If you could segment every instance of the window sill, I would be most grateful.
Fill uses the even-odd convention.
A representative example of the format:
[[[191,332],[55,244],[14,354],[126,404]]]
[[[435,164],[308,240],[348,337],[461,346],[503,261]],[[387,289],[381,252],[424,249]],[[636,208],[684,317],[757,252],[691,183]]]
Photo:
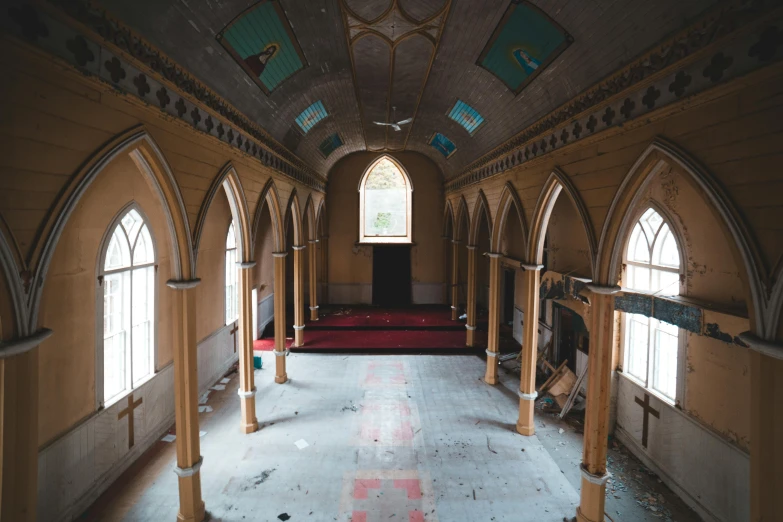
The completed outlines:
[[[102,409],[107,409],[111,407],[127,397],[131,394],[136,391],[147,383],[155,377],[159,372],[156,371],[139,381],[128,390],[125,391],[108,401],[103,404]]]
[[[617,373],[635,385],[640,388],[646,393],[652,394],[655,398],[676,410],[680,409],[677,405],[675,401],[655,390],[647,387],[637,378],[618,369]]]
[[[387,240],[386,239],[381,241],[360,241],[355,243],[355,246],[383,246],[388,245],[411,246],[415,246],[416,244],[415,242],[406,240],[401,241]]]

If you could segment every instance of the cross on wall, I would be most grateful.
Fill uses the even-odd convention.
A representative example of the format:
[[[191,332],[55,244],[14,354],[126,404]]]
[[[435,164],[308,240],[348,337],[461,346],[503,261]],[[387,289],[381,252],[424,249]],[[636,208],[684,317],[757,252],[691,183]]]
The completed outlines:
[[[650,404],[650,395],[645,393],[644,396],[644,400],[634,396],[636,403],[642,407],[643,411],[642,445],[645,449],[647,448],[649,425],[649,415],[651,414],[660,420],[660,412],[654,409]]]
[[[135,442],[134,437],[135,430],[134,427],[134,410],[143,403],[143,397],[134,402],[132,392],[128,397],[128,403],[127,407],[119,412],[118,416],[118,420],[122,419],[123,417],[128,416],[128,438],[129,444],[128,449],[132,448]]]
[[[238,331],[238,323],[236,320],[233,324],[233,328],[229,331],[232,336],[233,340],[234,353],[238,352],[237,351],[237,335],[236,335]]]

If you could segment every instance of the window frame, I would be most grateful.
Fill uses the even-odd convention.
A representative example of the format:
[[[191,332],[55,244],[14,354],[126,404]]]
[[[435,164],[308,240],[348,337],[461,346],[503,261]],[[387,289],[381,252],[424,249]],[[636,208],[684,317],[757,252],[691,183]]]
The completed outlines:
[[[237,236],[237,228],[232,218],[226,233],[226,239],[224,251],[224,290],[223,294],[224,298],[224,312],[225,326],[232,325],[238,321],[239,317],[239,292],[238,288],[239,282],[238,271],[239,269],[237,265],[239,261],[239,239]],[[233,319],[229,320],[228,313],[228,301],[227,297],[228,281],[228,254],[233,251],[234,255],[234,265],[233,294],[235,298],[235,313]],[[234,236],[234,244],[233,248],[228,248],[228,238],[233,229]]]
[[[382,244],[405,245],[413,245],[413,193],[414,189],[411,178],[407,171],[402,164],[390,155],[383,154],[371,162],[364,172],[358,185],[359,207],[358,238],[358,243],[374,245]],[[406,209],[407,219],[405,236],[369,236],[365,235],[365,185],[370,175],[376,166],[384,160],[389,160],[396,166],[403,176],[406,186]]]
[[[681,233],[667,213],[652,201],[648,201],[634,216],[623,249],[622,281],[626,283],[628,276],[627,266],[633,266],[669,272],[678,274],[680,281],[677,296],[681,296],[686,288],[685,279],[687,258]],[[627,364],[630,360],[631,347],[629,326],[634,314],[621,311],[620,330],[619,335],[621,362],[620,366],[621,374],[663,402],[674,407],[680,407],[685,396],[685,375],[687,356],[687,331],[677,327],[677,353],[675,394],[673,398],[656,389],[653,384],[655,336],[660,324],[669,324],[652,317],[646,317],[648,329],[646,359],[646,376],[643,380],[627,371]],[[653,263],[652,251],[654,252],[660,229],[656,234],[651,250],[649,263],[630,261],[628,254],[634,229],[650,208],[657,213],[669,229],[678,250],[679,260],[678,268]],[[623,293],[652,296],[658,294],[660,290],[643,290],[628,288],[623,285]],[[646,235],[643,225],[642,232]]]
[[[158,284],[159,251],[150,220],[137,202],[131,201],[118,212],[106,228],[100,244],[96,266],[96,324],[95,337],[96,341],[95,360],[95,410],[105,409],[117,403],[141,387],[159,373],[158,358],[159,291]],[[152,300],[153,312],[150,321],[152,329],[150,373],[134,383],[132,376],[132,341],[128,339],[128,347],[131,351],[131,381],[129,387],[107,401],[105,397],[104,364],[105,347],[104,342],[104,291],[105,275],[128,273],[128,303],[132,314],[133,271],[152,267],[152,280],[153,295]],[[142,227],[146,225],[152,247],[153,262],[139,265],[133,265],[133,252],[130,253],[131,266],[119,269],[105,270],[106,257],[114,232],[123,219],[132,209],[138,213],[143,223],[139,230],[136,240],[140,237]],[[132,316],[128,319],[132,329]],[[121,226],[122,233],[128,235]]]

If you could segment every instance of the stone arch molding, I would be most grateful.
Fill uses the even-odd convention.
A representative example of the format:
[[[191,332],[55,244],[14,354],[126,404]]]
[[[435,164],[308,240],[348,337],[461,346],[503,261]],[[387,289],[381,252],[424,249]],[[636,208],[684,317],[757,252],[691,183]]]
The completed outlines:
[[[478,237],[481,221],[480,216],[482,212],[486,218],[490,232],[492,235],[493,225],[492,217],[487,199],[482,189],[479,189],[476,201],[474,205],[474,209],[470,223],[468,242],[469,245],[474,246],[478,244]]]
[[[644,203],[643,194],[651,179],[668,166],[675,167],[699,187],[706,201],[720,217],[720,223],[733,242],[733,247],[745,269],[751,312],[751,326],[755,335],[770,340],[774,337],[780,313],[783,285],[778,281],[774,287],[767,287],[764,283],[764,265],[753,237],[737,210],[720,185],[700,164],[675,145],[661,138],[656,138],[639,157],[622,182],[610,206],[601,234],[594,280],[603,284],[614,285],[620,272],[625,240],[633,223],[634,210]]]
[[[233,165],[229,162],[221,169],[211,185],[200,207],[193,234],[194,263],[197,263],[200,243],[208,212],[214,200],[221,188],[224,189],[229,202],[232,218],[239,233],[238,242],[239,252],[241,261],[245,263],[252,261],[253,253],[249,211],[246,196],[238,175]]]
[[[503,234],[511,208],[515,208],[523,236],[523,243],[527,251],[528,234],[528,230],[522,205],[516,190],[511,182],[506,182],[501,195],[497,210],[495,214],[495,222],[492,230],[491,249],[494,252],[500,252],[501,245]]]
[[[596,241],[591,220],[585,205],[576,189],[566,174],[556,167],[548,178],[538,198],[531,223],[531,231],[528,243],[528,261],[534,264],[541,264],[543,257],[543,249],[546,232],[554,206],[563,190],[576,209],[583,226],[589,248],[591,271],[595,279],[596,258],[597,252]]]
[[[29,328],[28,311],[26,304],[24,285],[20,276],[23,269],[19,265],[12,244],[9,240],[11,237],[9,233],[5,232],[4,228],[0,228],[0,265],[10,293],[10,297],[13,315],[13,322],[16,334],[16,337],[25,337],[32,332]]]
[[[173,261],[171,278],[175,280],[195,279],[195,260],[188,219],[181,193],[168,163],[156,142],[143,126],[136,126],[116,137],[92,156],[72,177],[54,206],[31,253],[31,258],[37,261],[29,264],[33,269],[30,290],[26,298],[27,331],[34,331],[38,321],[38,315],[45,279],[58,242],[66,225],[76,206],[94,181],[113,160],[122,154],[128,154],[141,173],[149,182],[160,201],[166,220]]]
[[[255,250],[255,243],[258,236],[261,219],[263,212],[269,210],[274,237],[275,251],[280,252],[285,251],[285,243],[284,224],[280,204],[279,194],[273,179],[270,178],[265,185],[261,192],[254,215],[252,229],[252,249]]]

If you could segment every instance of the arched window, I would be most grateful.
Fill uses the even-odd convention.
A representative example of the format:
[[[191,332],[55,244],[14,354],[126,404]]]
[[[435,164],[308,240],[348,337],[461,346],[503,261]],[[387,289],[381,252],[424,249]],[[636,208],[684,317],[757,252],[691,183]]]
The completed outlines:
[[[360,197],[360,242],[373,243],[410,243],[412,239],[412,187],[409,178],[400,165],[388,156],[383,156],[369,167],[362,179],[359,187]]]
[[[629,289],[657,295],[676,296],[680,292],[681,256],[676,237],[662,216],[650,207],[636,223],[630,236],[625,255],[626,273],[624,286]],[[636,379],[640,384],[673,402],[677,399],[677,380],[679,361],[679,327],[642,315],[625,313],[625,358],[624,371]]]
[[[103,344],[101,352],[103,367],[103,404],[113,402],[139,385],[154,373],[155,347],[155,270],[156,256],[154,243],[144,218],[137,207],[133,206],[108,228],[112,231],[102,252],[100,279],[103,290]]]
[[[232,222],[227,233],[225,259],[225,297],[226,325],[230,324],[234,322],[238,319],[238,292],[237,290],[238,284],[237,254],[236,237],[233,222]]]

